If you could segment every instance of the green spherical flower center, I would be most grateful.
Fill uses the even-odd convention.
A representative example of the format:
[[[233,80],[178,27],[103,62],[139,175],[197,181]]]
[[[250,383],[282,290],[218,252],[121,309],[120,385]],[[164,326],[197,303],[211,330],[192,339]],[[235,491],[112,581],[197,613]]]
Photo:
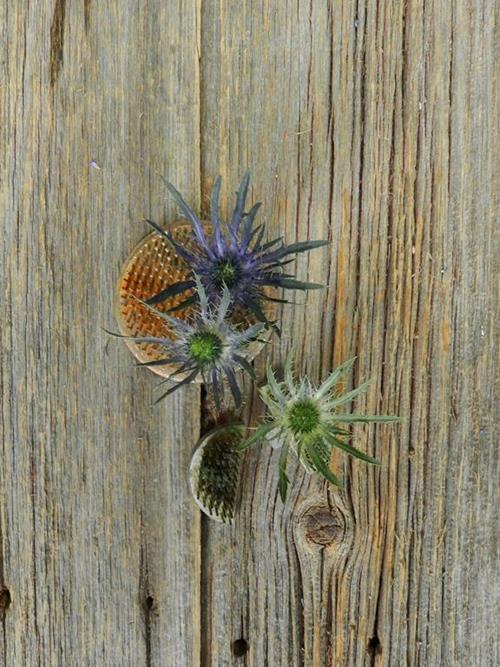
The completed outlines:
[[[236,264],[231,259],[224,259],[215,266],[214,275],[215,280],[218,286],[222,286],[224,284],[229,288],[233,287],[237,281],[239,272]]]
[[[311,433],[319,425],[320,419],[320,412],[316,403],[310,399],[303,399],[295,402],[287,409],[287,422],[292,431],[303,435]]]
[[[188,344],[188,352],[191,359],[201,366],[212,364],[219,359],[222,353],[223,345],[222,341],[219,336],[211,332],[197,332],[190,337]]]

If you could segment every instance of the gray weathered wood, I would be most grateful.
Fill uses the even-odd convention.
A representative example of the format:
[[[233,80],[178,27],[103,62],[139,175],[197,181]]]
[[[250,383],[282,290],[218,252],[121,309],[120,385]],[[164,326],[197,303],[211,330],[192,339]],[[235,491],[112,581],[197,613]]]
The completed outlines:
[[[498,93],[495,76],[498,8],[491,0],[268,2],[139,2],[44,2],[2,4],[1,202],[5,220],[0,271],[2,311],[0,523],[0,665],[226,666],[332,665],[497,665],[500,659],[494,620],[498,613],[498,465],[493,428],[497,349],[494,227],[498,214]],[[300,276],[327,284],[326,290],[308,295],[307,304],[283,309],[283,341],[274,345],[274,360],[294,346],[298,365],[319,380],[344,358],[358,356],[352,381],[373,378],[361,409],[402,415],[402,424],[358,429],[356,445],[383,460],[379,470],[336,456],[332,464],[346,480],[341,493],[291,464],[292,487],[284,507],[276,494],[276,454],[258,448],[246,455],[240,516],[232,527],[214,525],[200,516],[188,493],[187,467],[201,424],[199,388],[187,388],[156,409],[149,407],[157,379],[132,367],[130,353],[116,341],[108,342],[101,328],[112,326],[113,293],[121,262],[146,230],[137,221],[146,215],[165,222],[175,214],[156,173],[166,174],[192,202],[206,212],[212,178],[222,173],[225,211],[245,167],[252,168],[252,198],[264,201],[262,217],[288,240],[326,237],[331,245],[297,261]],[[253,392],[244,413],[253,420],[262,410]],[[248,645],[244,660],[234,656],[244,642]]]
[[[130,354],[118,341],[109,341],[102,327],[114,328],[113,299],[121,262],[148,228],[137,221],[146,215],[161,220],[174,214],[156,172],[168,173],[196,203],[199,193],[199,93],[197,42],[199,17],[197,3],[73,3],[58,1],[35,3],[3,3],[2,107],[2,208],[5,220],[2,248],[2,443],[1,490],[2,582],[13,598],[4,620],[0,650],[5,665],[89,666],[104,665],[193,665],[199,660],[199,620],[200,520],[189,493],[185,471],[199,431],[199,389],[193,388],[155,409],[150,408],[157,379],[134,368]]]
[[[207,635],[206,664],[231,664],[230,641],[240,635],[249,641],[248,665],[358,665],[362,664],[489,665],[499,662],[491,623],[499,585],[494,573],[498,474],[491,420],[495,353],[492,312],[491,237],[495,213],[494,146],[498,147],[492,58],[495,20],[493,3],[257,2],[246,12],[239,3],[206,3],[202,25],[202,177],[224,170],[232,184],[247,163],[255,174],[254,190],[275,230],[284,230],[287,238],[330,237],[330,251],[299,260],[299,268],[313,280],[328,279],[328,292],[309,295],[307,307],[285,311],[283,348],[296,347],[301,365],[318,378],[343,359],[357,354],[356,380],[374,379],[365,405],[370,411],[395,412],[403,416],[401,427],[360,430],[358,444],[384,461],[380,472],[338,457],[334,462],[346,476],[347,492],[339,494],[298,470],[285,508],[276,497],[276,459],[267,451],[252,456],[246,479],[243,512],[230,537],[234,552],[228,557],[227,538],[215,527],[208,529],[204,554]]]

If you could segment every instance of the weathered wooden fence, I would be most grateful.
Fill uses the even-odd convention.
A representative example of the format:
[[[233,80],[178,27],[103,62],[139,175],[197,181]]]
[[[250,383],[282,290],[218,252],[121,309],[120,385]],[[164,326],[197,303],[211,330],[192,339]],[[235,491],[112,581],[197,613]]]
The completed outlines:
[[[251,665],[256,666],[439,665],[487,666],[500,664],[495,624],[498,583],[495,567],[498,532],[498,441],[492,423],[495,371],[493,230],[498,211],[498,90],[495,86],[495,42],[500,10],[494,0],[240,0],[41,0],[1,2],[1,201],[4,223],[0,272],[2,375],[0,498],[0,665],[22,667]],[[133,368],[127,348],[107,339],[101,328],[112,326],[114,289],[122,260],[147,230],[138,221],[146,215],[164,223],[177,214],[158,175],[166,175],[203,212],[214,176],[223,174],[226,210],[245,167],[252,169],[252,198],[264,201],[263,217],[287,238],[330,238],[330,246],[298,261],[299,275],[328,285],[301,306],[283,309],[281,353],[294,346],[303,369],[319,380],[349,355],[358,357],[353,379],[374,378],[362,408],[402,415],[399,426],[359,429],[356,444],[383,460],[381,469],[369,469],[340,456],[333,462],[347,481],[342,493],[294,468],[288,502],[283,506],[276,493],[276,461],[270,449],[257,449],[246,456],[241,513],[233,527],[220,527],[199,516],[188,489],[186,469],[199,434],[203,408],[198,387],[189,388],[152,410],[153,374]],[[260,410],[255,394],[247,412]]]

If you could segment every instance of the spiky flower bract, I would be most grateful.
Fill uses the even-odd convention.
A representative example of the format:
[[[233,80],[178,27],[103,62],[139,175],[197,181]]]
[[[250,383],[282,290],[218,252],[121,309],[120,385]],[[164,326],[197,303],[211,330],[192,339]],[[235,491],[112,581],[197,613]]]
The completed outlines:
[[[174,283],[148,300],[150,306],[168,298],[189,291],[194,285],[194,274],[198,274],[211,304],[219,299],[223,284],[230,291],[233,308],[241,308],[252,313],[261,321],[268,322],[262,306],[265,300],[282,301],[266,294],[266,288],[280,288],[296,290],[306,290],[323,287],[317,284],[301,282],[292,274],[284,272],[284,267],[294,261],[294,255],[325,245],[328,241],[306,241],[285,245],[281,237],[266,241],[266,230],[264,224],[254,226],[255,218],[261,203],[257,203],[246,213],[245,204],[251,175],[246,171],[236,197],[236,204],[229,222],[225,223],[221,220],[219,206],[221,178],[216,178],[211,197],[211,231],[207,233],[204,225],[171,183],[165,181],[170,192],[184,215],[191,224],[193,233],[193,247],[188,248],[176,241],[170,232],[163,230],[153,221],[146,220],[157,232],[167,238],[178,254],[190,267],[192,274],[188,279]],[[190,294],[175,309],[191,305],[196,297]]]
[[[355,359],[351,359],[334,370],[321,386],[315,387],[306,376],[295,380],[293,373],[291,355],[286,360],[283,381],[278,381],[271,367],[267,366],[267,384],[261,388],[260,395],[267,408],[266,420],[240,447],[244,449],[264,440],[277,442],[281,444],[279,464],[279,489],[281,497],[285,499],[289,481],[286,471],[287,458],[290,450],[294,452],[308,472],[316,471],[335,486],[342,486],[339,480],[331,471],[329,463],[332,449],[337,448],[367,463],[378,464],[376,460],[348,444],[351,434],[344,426],[354,423],[387,422],[398,420],[396,416],[379,416],[337,412],[338,408],[354,399],[369,386],[367,382],[357,388],[345,393],[338,390],[339,379],[351,370]]]
[[[241,394],[236,376],[237,370],[243,370],[254,378],[254,371],[245,356],[246,348],[249,342],[255,339],[265,326],[264,322],[258,322],[244,330],[238,330],[228,322],[227,318],[231,297],[229,290],[223,285],[220,299],[215,303],[209,303],[205,290],[199,278],[195,274],[194,282],[199,302],[199,307],[192,320],[186,321],[168,315],[148,305],[158,316],[166,320],[172,333],[172,338],[124,336],[140,343],[161,345],[165,351],[165,358],[139,364],[146,367],[175,365],[176,369],[166,381],[182,373],[185,377],[171,387],[154,402],[157,403],[183,385],[195,381],[199,376],[207,386],[207,391],[212,393],[217,410],[220,410],[226,380],[237,407],[241,402]]]

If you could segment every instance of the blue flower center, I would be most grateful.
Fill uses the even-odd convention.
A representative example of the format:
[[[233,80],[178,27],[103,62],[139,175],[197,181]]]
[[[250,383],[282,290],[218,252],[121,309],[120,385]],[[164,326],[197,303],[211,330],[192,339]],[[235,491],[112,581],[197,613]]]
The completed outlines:
[[[239,274],[239,268],[233,260],[229,259],[223,259],[215,265],[213,275],[217,286],[221,288],[224,283],[228,288],[232,288],[238,280]]]

